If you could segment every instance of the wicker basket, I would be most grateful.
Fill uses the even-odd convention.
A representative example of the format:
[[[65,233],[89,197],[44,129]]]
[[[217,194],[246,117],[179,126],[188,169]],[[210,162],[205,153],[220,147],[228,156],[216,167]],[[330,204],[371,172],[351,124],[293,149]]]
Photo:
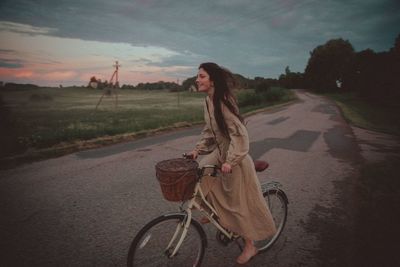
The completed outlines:
[[[183,201],[191,198],[193,193],[196,182],[197,177],[198,163],[194,160],[179,158],[175,159],[171,159],[162,161],[156,164],[156,175],[161,187],[161,190],[165,199],[171,201]]]

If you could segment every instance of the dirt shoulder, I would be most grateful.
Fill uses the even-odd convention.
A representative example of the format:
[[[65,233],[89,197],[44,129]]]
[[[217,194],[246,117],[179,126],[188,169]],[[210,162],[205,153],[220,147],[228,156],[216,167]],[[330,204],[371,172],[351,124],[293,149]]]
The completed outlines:
[[[387,157],[399,156],[400,150],[400,137],[388,134],[373,131],[352,126],[352,130],[359,146],[361,150],[361,155],[365,160],[367,164],[379,163],[380,162],[385,161]]]

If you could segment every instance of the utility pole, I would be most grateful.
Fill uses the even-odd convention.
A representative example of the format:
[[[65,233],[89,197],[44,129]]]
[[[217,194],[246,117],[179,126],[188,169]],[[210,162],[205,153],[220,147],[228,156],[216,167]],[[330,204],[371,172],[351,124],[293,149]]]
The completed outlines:
[[[180,105],[180,97],[179,82],[179,77],[177,80],[177,85],[178,85],[177,89],[178,103],[178,108]]]
[[[112,66],[116,68],[115,69],[109,81],[109,83],[111,87],[111,94],[114,94],[115,96],[115,107],[119,106],[118,105],[118,99],[117,88],[119,87],[118,72],[120,66],[121,68],[121,65],[117,62],[119,61],[115,61],[115,64]],[[96,111],[105,94],[108,92],[109,88],[106,88],[103,93],[98,102],[96,106]],[[113,82],[114,80],[115,77],[115,82]]]

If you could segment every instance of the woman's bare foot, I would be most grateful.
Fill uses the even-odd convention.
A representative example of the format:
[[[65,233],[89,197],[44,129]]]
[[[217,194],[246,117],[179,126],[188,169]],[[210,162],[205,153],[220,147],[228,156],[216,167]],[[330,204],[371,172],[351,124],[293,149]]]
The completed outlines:
[[[247,244],[246,245],[243,250],[241,254],[236,260],[238,264],[244,264],[246,263],[253,257],[258,253],[258,249],[251,243],[251,245]]]

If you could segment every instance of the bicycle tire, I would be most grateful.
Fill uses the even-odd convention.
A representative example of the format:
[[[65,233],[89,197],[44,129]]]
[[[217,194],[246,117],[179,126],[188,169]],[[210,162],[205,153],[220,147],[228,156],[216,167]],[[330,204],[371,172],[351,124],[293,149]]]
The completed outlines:
[[[173,214],[166,214],[154,219],[145,225],[137,234],[131,244],[129,249],[127,263],[127,267],[164,266],[200,266],[204,255],[207,244],[207,240],[206,235],[201,225],[197,221],[192,220],[189,226],[187,234],[176,255],[170,259],[167,252],[172,252],[177,242],[174,242],[173,246],[167,251],[164,249],[167,247],[179,224],[184,223],[187,217],[185,213],[175,213]],[[180,234],[177,239],[179,241]]]
[[[274,244],[281,234],[283,230],[286,223],[287,218],[288,206],[287,196],[282,190],[278,189],[267,189],[263,194],[275,223],[277,231],[273,236],[267,239],[255,242],[256,247],[258,248],[259,252],[265,252]]]

